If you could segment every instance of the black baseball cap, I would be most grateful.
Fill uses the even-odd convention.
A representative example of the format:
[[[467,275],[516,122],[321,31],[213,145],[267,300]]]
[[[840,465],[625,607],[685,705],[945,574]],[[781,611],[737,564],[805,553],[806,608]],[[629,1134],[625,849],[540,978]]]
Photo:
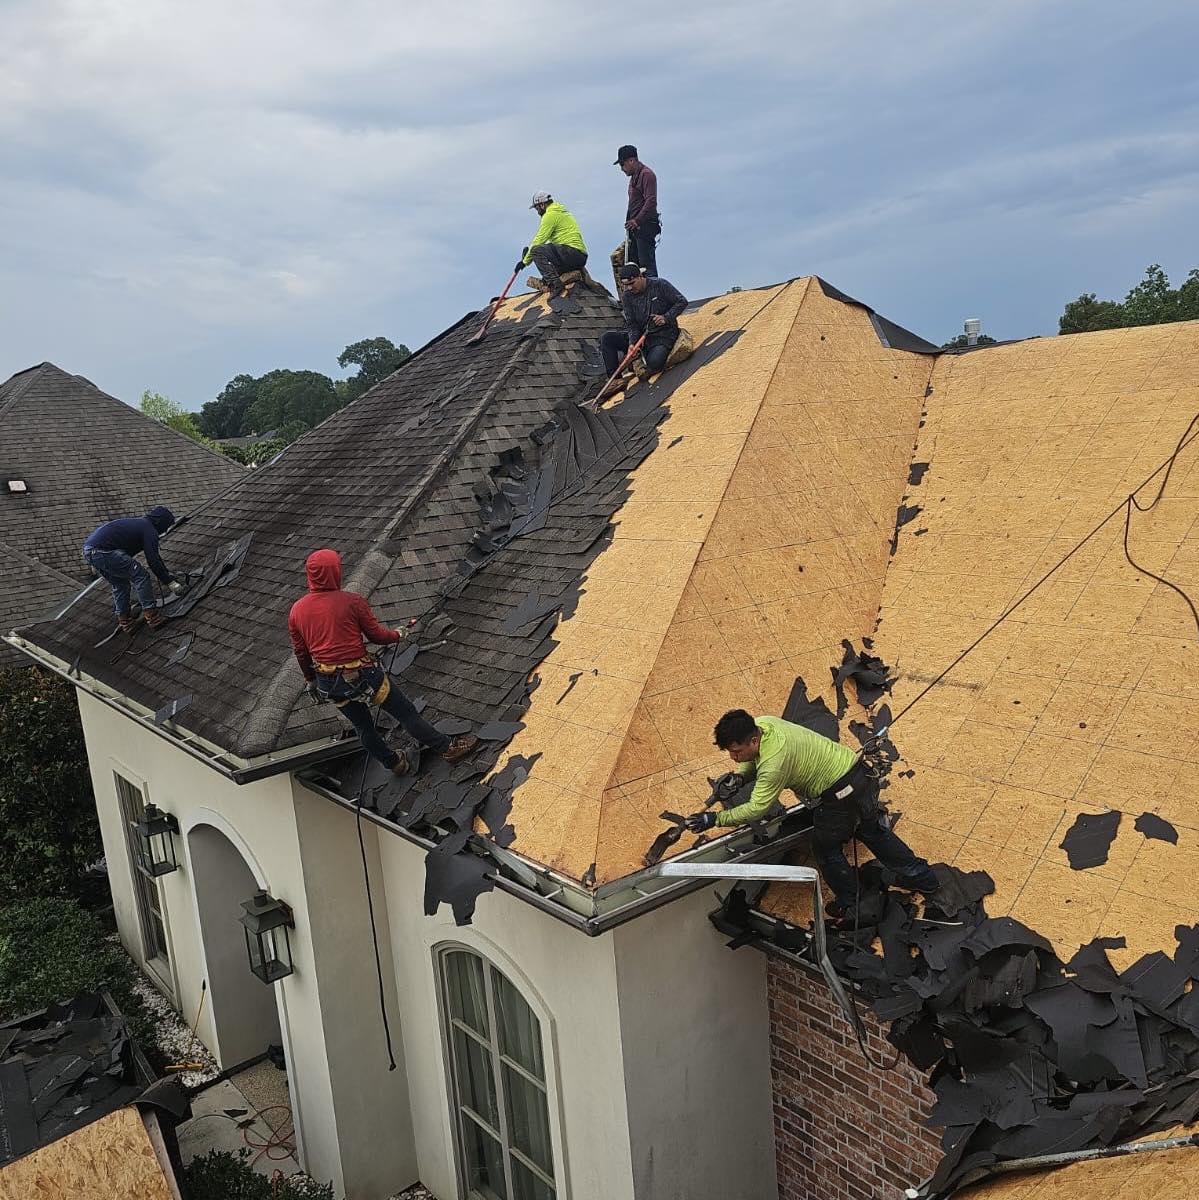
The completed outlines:
[[[613,165],[620,165],[626,160],[638,157],[637,147],[631,145],[622,145],[618,151],[618,157]]]

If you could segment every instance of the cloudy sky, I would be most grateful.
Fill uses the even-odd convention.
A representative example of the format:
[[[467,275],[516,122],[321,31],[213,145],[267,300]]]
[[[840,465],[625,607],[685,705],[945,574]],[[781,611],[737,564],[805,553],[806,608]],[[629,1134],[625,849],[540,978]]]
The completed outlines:
[[[0,0],[0,377],[47,358],[133,403],[149,387],[196,408],[235,374],[289,366],[337,374],[336,356],[349,341],[382,334],[415,347],[498,291],[535,224],[530,193],[547,188],[573,210],[600,261],[622,233],[625,179],[612,164],[617,145],[631,140],[659,174],[665,228],[659,270],[694,297],[813,272],[937,342],[977,314],[998,338],[1053,332],[1063,304],[1084,290],[1118,297],[1155,261],[1177,282],[1199,261],[1195,187],[1199,181],[1199,7],[1191,0],[946,2],[759,0],[613,6],[563,0],[399,2],[352,0]]]

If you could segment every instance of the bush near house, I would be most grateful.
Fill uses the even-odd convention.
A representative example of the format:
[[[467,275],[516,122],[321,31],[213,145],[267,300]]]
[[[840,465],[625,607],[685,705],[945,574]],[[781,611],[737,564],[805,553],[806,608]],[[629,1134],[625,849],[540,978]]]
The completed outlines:
[[[335,1200],[332,1184],[320,1184],[306,1176],[286,1177],[273,1180],[254,1171],[249,1164],[249,1151],[243,1151],[238,1155],[215,1150],[194,1159],[183,1171],[180,1187],[185,1200]]]
[[[107,938],[97,919],[69,898],[42,898],[0,906],[0,1022],[15,1019],[84,991],[108,990],[126,1018],[134,1038],[150,1045],[152,1029],[142,1004],[132,988],[137,970],[118,942]]]
[[[103,855],[86,750],[73,687],[57,676],[30,668],[0,669],[0,905],[35,896],[80,896],[84,870]]]

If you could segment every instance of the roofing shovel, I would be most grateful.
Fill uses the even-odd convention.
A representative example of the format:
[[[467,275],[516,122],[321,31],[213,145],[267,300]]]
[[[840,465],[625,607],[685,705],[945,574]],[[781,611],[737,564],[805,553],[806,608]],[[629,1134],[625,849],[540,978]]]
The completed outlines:
[[[607,397],[609,389],[641,351],[647,335],[643,333],[631,347],[614,372],[608,378],[596,396],[589,400],[583,402],[578,406],[593,411],[597,410],[600,401]]]
[[[519,272],[519,269],[514,269],[501,294],[493,302],[478,330],[467,340],[467,344],[476,344],[482,341],[491,322],[505,299]]]

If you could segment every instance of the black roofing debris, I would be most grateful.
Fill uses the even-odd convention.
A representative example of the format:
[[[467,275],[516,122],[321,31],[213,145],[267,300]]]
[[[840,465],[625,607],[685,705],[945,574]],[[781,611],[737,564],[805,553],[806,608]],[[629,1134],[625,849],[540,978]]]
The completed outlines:
[[[150,1079],[144,1060],[138,1060],[123,1017],[98,993],[82,993],[71,999],[0,1027],[0,1165],[58,1139],[126,1105],[143,1100],[157,1108],[182,1115],[187,1111],[186,1097],[177,1082],[162,1082],[149,1092],[143,1092]]]
[[[797,677],[782,713],[782,718],[793,723],[802,725],[834,740],[839,740],[838,719],[829,708],[821,696],[810,698],[807,693],[807,687],[802,677]]]
[[[931,464],[928,462],[911,462],[909,469],[909,473],[908,480],[909,486],[919,486],[923,479]]]
[[[188,694],[183,696],[174,698],[158,709],[154,714],[153,720],[155,725],[161,725],[168,721],[172,720],[192,703],[193,696]]]
[[[661,819],[671,822],[667,829],[658,835],[654,840],[644,856],[643,862],[646,867],[651,867],[657,864],[668,849],[679,841],[685,831],[684,822],[685,818],[681,815],[670,811],[663,811],[660,815]]]
[[[1117,834],[1123,813],[1117,810],[1098,814],[1080,813],[1060,844],[1060,848],[1066,850],[1072,870],[1083,870],[1102,865],[1107,862],[1110,848]]]
[[[1171,823],[1151,812],[1144,812],[1134,822],[1134,829],[1148,839],[1162,840],[1177,845],[1179,838],[1177,830]]]
[[[195,634],[188,632],[182,639],[173,652],[166,660],[166,665],[170,666],[181,662],[187,655],[195,639]]]
[[[845,681],[852,678],[855,682],[858,702],[868,709],[878,702],[886,692],[891,690],[892,682],[887,664],[867,650],[855,651],[850,640],[844,639],[841,644],[844,652],[841,665],[831,669],[837,700],[837,719],[844,718],[848,708],[848,702],[845,692]]]
[[[902,527],[912,521],[922,510],[922,506],[901,504],[897,509],[895,526],[890,545],[890,552],[892,556],[897,552],[899,532]]]

